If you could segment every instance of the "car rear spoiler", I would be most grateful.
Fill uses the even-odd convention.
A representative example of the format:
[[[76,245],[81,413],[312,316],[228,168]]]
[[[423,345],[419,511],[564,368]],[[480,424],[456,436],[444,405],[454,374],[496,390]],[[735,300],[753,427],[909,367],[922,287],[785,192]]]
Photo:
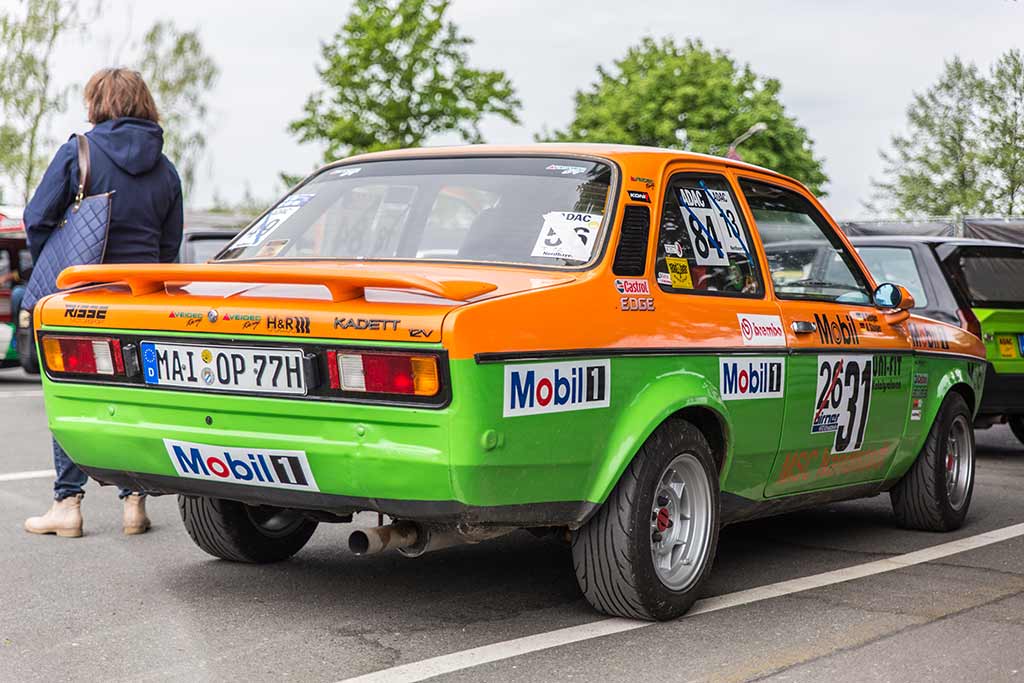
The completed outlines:
[[[336,303],[362,296],[365,288],[414,289],[452,300],[466,301],[497,289],[496,284],[474,280],[433,278],[372,267],[303,262],[284,264],[144,264],[79,265],[67,268],[58,276],[57,285],[62,289],[89,284],[125,284],[134,297],[164,291],[167,283],[220,282],[266,284],[320,285],[327,288]]]

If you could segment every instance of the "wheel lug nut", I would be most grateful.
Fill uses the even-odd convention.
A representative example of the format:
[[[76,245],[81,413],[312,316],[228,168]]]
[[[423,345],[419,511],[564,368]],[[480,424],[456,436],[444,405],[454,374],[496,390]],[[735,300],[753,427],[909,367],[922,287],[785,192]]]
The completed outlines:
[[[663,537],[661,532],[660,532],[655,531],[652,535],[652,541],[656,542],[660,542],[661,541]]]
[[[668,497],[664,495],[660,495],[657,499],[657,505],[663,507],[668,505],[669,501]]]

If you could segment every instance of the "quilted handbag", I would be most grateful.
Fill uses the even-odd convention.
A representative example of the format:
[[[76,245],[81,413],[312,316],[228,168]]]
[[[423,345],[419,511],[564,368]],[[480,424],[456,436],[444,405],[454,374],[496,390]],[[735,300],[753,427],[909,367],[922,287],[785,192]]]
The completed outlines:
[[[27,371],[37,367],[31,317],[35,304],[42,298],[57,291],[56,279],[62,270],[73,265],[101,264],[105,253],[109,228],[113,192],[87,196],[90,166],[89,143],[84,135],[77,135],[79,176],[76,197],[61,221],[48,238],[34,267],[22,303],[22,313],[19,317],[17,346],[21,363]]]

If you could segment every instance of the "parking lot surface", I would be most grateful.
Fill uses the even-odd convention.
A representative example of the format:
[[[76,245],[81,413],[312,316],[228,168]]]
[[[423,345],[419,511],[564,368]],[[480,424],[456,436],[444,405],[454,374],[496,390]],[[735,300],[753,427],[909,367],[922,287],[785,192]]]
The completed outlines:
[[[522,532],[482,544],[449,548],[413,560],[390,554],[359,558],[348,553],[345,539],[353,526],[322,524],[310,544],[291,561],[262,567],[213,560],[193,545],[181,525],[173,496],[150,500],[153,529],[143,536],[122,536],[116,490],[89,484],[84,504],[85,536],[79,540],[28,535],[21,522],[50,505],[49,440],[39,384],[17,371],[0,373],[0,680],[267,680],[339,681],[376,672],[379,680],[418,680],[434,672],[451,681],[601,680],[715,681],[1024,680],[1024,526],[1024,471],[1024,449],[1003,426],[978,433],[979,457],[973,504],[965,527],[948,535],[897,529],[886,495],[726,528],[701,613],[662,625],[611,621],[591,610],[576,587],[568,546]],[[824,573],[849,568],[853,577],[870,565],[885,571],[843,581]],[[733,607],[715,598],[766,586]],[[907,554],[940,546],[935,558]],[[355,524],[375,524],[376,515],[358,519]],[[814,576],[796,585],[779,583]],[[961,538],[965,546],[945,546]]]

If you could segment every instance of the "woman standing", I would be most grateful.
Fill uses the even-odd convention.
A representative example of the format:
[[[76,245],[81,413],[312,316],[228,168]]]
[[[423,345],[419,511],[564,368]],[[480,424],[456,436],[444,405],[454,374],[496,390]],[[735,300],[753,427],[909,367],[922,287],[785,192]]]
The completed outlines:
[[[84,99],[92,129],[87,134],[91,165],[87,195],[94,195],[114,191],[104,263],[166,263],[176,260],[182,237],[183,209],[180,179],[172,163],[162,154],[163,133],[153,97],[138,71],[112,67],[95,73],[86,84]],[[73,135],[57,152],[23,214],[32,259],[38,260],[46,243],[75,199],[78,180],[77,141]],[[25,520],[25,529],[32,533],[73,537],[82,536],[81,502],[87,477],[54,439],[53,448],[55,471],[54,502],[46,514]],[[119,495],[124,502],[123,531],[127,534],[144,533],[151,524],[146,514],[144,494],[122,489]]]

